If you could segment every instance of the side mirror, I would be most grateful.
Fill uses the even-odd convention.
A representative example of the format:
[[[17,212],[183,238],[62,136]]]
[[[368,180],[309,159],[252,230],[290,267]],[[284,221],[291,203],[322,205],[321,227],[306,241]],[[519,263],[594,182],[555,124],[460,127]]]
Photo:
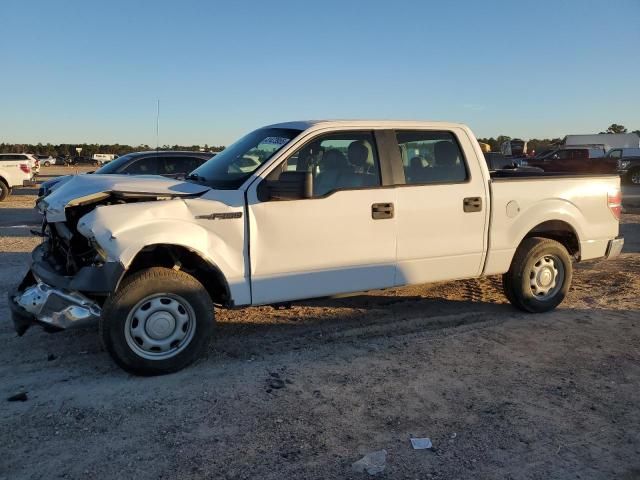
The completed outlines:
[[[297,200],[301,199],[312,198],[313,194],[313,179],[312,172],[285,171],[281,173],[278,180],[262,182],[259,188],[258,193],[260,200],[264,201],[269,200]]]

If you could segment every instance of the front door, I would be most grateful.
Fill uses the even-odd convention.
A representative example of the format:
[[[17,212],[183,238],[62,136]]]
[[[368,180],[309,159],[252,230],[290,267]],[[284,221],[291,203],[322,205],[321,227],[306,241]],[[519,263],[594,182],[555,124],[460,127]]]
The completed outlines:
[[[394,284],[395,262],[396,221],[393,209],[395,190],[381,187],[380,163],[373,133],[365,131],[341,131],[321,135],[308,142],[269,173],[268,180],[276,180],[281,171],[311,171],[313,178],[313,197],[308,199],[259,201],[257,193],[258,181],[248,191],[252,304],[264,304],[388,287]]]

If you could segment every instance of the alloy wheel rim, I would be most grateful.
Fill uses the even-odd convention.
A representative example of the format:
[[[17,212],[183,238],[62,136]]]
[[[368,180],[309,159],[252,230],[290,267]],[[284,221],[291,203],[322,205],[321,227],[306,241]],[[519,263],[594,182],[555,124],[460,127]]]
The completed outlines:
[[[187,301],[178,295],[164,293],[160,293],[146,297],[136,304],[127,317],[124,328],[125,337],[128,345],[137,355],[143,358],[153,360],[162,360],[174,357],[186,348],[193,339],[195,331],[195,313]]]

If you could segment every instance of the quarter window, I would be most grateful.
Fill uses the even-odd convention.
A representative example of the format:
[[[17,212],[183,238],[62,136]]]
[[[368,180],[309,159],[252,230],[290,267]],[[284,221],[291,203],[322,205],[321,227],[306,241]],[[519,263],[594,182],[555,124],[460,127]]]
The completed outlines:
[[[468,177],[466,165],[458,143],[453,133],[440,131],[397,131],[396,135],[402,159],[406,184],[454,183],[464,182]]]

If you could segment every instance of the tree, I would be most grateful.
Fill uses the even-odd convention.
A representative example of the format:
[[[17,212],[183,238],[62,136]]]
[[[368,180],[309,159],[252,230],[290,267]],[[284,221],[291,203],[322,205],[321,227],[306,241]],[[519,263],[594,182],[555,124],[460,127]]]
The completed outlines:
[[[616,134],[618,134],[627,133],[627,129],[623,125],[619,125],[614,123],[609,126],[605,133]]]

